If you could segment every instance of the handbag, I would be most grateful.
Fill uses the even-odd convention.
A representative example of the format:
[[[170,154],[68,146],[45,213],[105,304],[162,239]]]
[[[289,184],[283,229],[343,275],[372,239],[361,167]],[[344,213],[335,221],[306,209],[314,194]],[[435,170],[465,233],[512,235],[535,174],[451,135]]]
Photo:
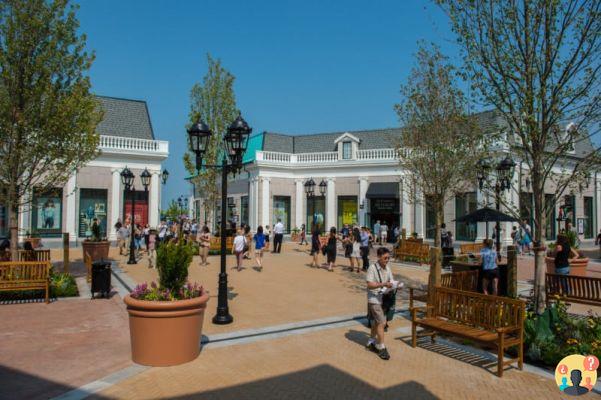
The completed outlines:
[[[386,315],[387,313],[387,320],[393,319],[392,318],[388,319],[388,315],[391,310],[393,314],[396,301],[396,290],[393,291],[390,291],[382,295],[382,308]],[[382,279],[379,271],[376,265],[376,270],[378,274],[380,282],[380,283],[384,283]]]

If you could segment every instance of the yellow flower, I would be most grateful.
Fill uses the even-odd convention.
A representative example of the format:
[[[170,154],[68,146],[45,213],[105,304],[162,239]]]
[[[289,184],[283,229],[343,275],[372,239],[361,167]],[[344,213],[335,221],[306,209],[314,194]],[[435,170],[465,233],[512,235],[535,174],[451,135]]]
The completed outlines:
[[[571,339],[567,339],[566,343],[569,345],[574,345],[578,344],[578,340],[577,340],[573,338],[569,338]]]

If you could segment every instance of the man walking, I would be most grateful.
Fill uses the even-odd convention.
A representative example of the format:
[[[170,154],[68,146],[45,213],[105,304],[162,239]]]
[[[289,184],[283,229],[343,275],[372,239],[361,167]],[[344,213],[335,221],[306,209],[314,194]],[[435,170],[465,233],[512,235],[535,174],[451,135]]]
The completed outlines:
[[[361,243],[360,250],[362,258],[363,264],[363,270],[366,272],[369,266],[369,234],[367,228],[368,227],[363,227],[362,226],[360,235]]]
[[[384,330],[386,323],[386,316],[382,307],[384,292],[393,288],[393,276],[390,268],[388,265],[390,258],[390,251],[385,247],[380,247],[377,251],[378,261],[369,267],[366,275],[368,304],[368,314],[369,318],[372,322],[371,327],[371,333],[367,344],[367,348],[376,353],[382,360],[388,360],[390,356],[384,344]]]
[[[380,222],[378,219],[376,223],[374,226],[373,232],[374,234],[374,239],[376,243],[379,243],[380,241],[380,237],[381,227]]]
[[[284,226],[281,221],[281,219],[278,219],[277,222],[274,227],[274,253],[280,253],[281,251],[282,239],[283,241]]]

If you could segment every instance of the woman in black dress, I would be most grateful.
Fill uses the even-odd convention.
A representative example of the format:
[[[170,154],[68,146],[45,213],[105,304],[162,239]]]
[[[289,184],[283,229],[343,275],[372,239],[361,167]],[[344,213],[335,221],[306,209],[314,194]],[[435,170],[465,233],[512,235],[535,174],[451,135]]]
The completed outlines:
[[[310,253],[313,258],[313,260],[311,266],[315,268],[319,266],[319,257],[320,249],[319,230],[317,227],[313,227],[313,229],[311,239],[311,253]]]
[[[337,242],[336,227],[331,227],[329,235],[326,250],[327,259],[328,267],[328,271],[333,272],[333,267],[335,266],[337,247]]]

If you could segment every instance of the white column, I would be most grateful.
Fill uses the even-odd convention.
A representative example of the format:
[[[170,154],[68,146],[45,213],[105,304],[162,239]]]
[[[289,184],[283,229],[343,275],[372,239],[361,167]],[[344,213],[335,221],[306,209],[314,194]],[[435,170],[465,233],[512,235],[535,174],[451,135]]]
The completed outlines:
[[[480,242],[487,237],[486,226],[486,222],[477,222],[476,241]],[[489,206],[487,199],[484,193],[478,188],[476,189],[477,203],[477,208],[481,208],[485,206]],[[488,237],[491,238],[491,233],[494,228],[495,224],[494,222],[489,222],[489,232]]]
[[[19,238],[24,237],[27,232],[32,233],[33,227],[31,226],[32,222],[32,216],[34,212],[37,212],[36,205],[32,203],[33,199],[32,191],[26,191],[24,195],[23,203],[27,205],[18,207],[18,227],[19,225],[18,236]],[[7,219],[8,217],[8,209],[7,211]],[[7,220],[10,226],[10,221]]]
[[[255,189],[254,184],[254,178],[250,178],[249,180],[248,199],[248,223],[253,231],[256,231],[257,226],[255,222],[254,205],[255,200],[254,199],[254,193]]]
[[[112,172],[111,200],[110,219],[106,229],[109,231],[109,240],[115,240],[117,239],[115,230],[113,228],[119,218],[121,218],[121,198],[122,198],[121,194],[120,169],[113,169]]]
[[[368,188],[369,183],[367,177],[359,177],[359,190],[358,203],[359,213],[359,225],[364,226],[366,222],[366,218],[365,218],[368,207],[366,195]],[[363,208],[360,207],[363,203]]]
[[[192,194],[188,199],[188,214],[190,219],[195,219],[196,217],[195,209],[196,209],[194,201],[194,197]],[[158,206],[157,208],[157,216],[158,214]]]
[[[270,225],[270,217],[269,213],[270,209],[270,179],[265,177],[261,177],[262,185],[262,196],[261,200],[262,204],[261,211],[262,209],[262,214],[261,223],[263,226]]]
[[[304,187],[304,183],[302,179],[296,179],[295,182],[296,186],[295,209],[295,226],[300,229],[301,226],[304,222],[304,206],[305,198]]]
[[[400,195],[401,219],[401,225],[400,227],[401,231],[404,227],[407,236],[410,236],[413,230],[411,225],[412,213],[413,212],[411,203],[410,202],[410,189],[405,181],[400,185],[401,196]]]
[[[159,196],[160,188],[159,177],[160,171],[152,171],[151,174],[150,190],[149,197],[149,201],[148,222],[150,227],[157,227],[159,224]]]
[[[66,208],[65,212],[66,216],[66,223],[65,232],[69,232],[69,241],[76,241],[77,237],[77,217],[76,200],[77,196],[76,181],[76,173],[75,173],[69,177],[66,187]],[[107,224],[107,230],[110,230],[110,228]]]
[[[326,228],[328,232],[331,227],[336,227],[337,225],[336,199],[335,182],[335,178],[327,178],[327,185],[326,208]]]
[[[414,201],[415,213],[415,233],[416,231],[419,237],[425,238],[425,227],[424,229],[425,221],[425,199],[420,190],[419,192],[418,190],[415,203]]]
[[[249,206],[252,211],[252,217],[250,218],[251,224],[251,229],[256,230],[259,224],[259,182],[258,178],[252,178],[251,181],[252,193],[252,197],[249,198],[250,205]]]

